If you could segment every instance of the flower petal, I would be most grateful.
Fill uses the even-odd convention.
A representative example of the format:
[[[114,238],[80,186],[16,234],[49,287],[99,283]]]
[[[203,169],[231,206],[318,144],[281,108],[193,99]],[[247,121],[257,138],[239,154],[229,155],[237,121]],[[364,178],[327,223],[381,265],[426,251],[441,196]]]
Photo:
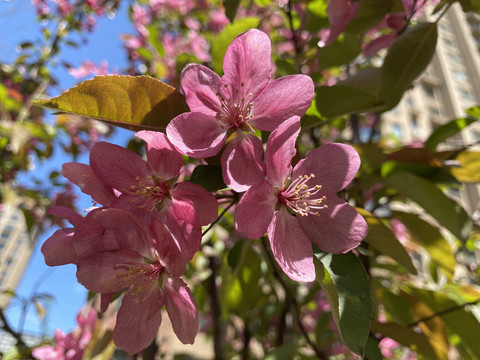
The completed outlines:
[[[170,191],[173,203],[173,207],[176,217],[190,224],[197,225],[206,225],[214,221],[218,215],[218,203],[214,196],[199,185],[189,182],[182,182],[176,184]]]
[[[222,147],[225,141],[228,128],[225,127],[224,124],[211,115],[207,115],[199,112],[191,112],[182,114],[171,120],[166,130],[167,135],[169,139],[173,144],[182,154],[196,158],[206,158],[216,155]]]
[[[220,77],[210,69],[202,65],[196,64],[188,64],[182,72],[181,77],[181,86],[185,95],[186,101],[192,113],[193,111],[215,116],[216,113],[220,111],[221,107],[219,96],[217,95],[220,91],[221,85]]]
[[[143,263],[143,256],[131,250],[113,250],[95,254],[85,259],[80,259],[77,265],[77,278],[78,282],[85,286],[88,290],[100,293],[112,293],[126,289],[131,285],[128,281],[126,274],[128,273],[127,269],[132,266]]]
[[[136,133],[136,136],[146,142],[146,147],[147,163],[153,174],[166,180],[174,178],[179,174],[183,164],[183,160],[181,156],[168,139],[165,134],[153,131],[141,131]]]
[[[165,305],[172,324],[173,329],[179,340],[185,344],[193,344],[196,336],[198,332],[199,324],[197,308],[192,293],[186,284],[179,278],[169,278],[168,282],[165,286],[166,293],[165,300]]]
[[[117,315],[116,325],[113,334],[113,339],[116,346],[122,349],[131,355],[137,353],[145,348],[155,337],[162,320],[161,309],[164,303],[164,298],[158,286],[152,286],[151,288],[137,295],[133,295],[129,293],[125,294],[119,311]],[[146,296],[141,296],[147,292]]]
[[[231,43],[226,52],[223,63],[224,75],[221,80],[222,86],[222,91],[226,98],[230,98],[235,101],[241,98],[247,98],[251,92],[253,101],[268,83],[272,75],[271,56],[271,42],[267,35],[261,31],[253,29],[240,35]]]
[[[265,180],[252,185],[242,197],[237,207],[235,215],[235,226],[237,231],[244,234],[249,238],[254,239],[263,236],[266,232],[272,220],[276,205],[278,201],[277,197],[275,195],[273,186]]]
[[[314,174],[314,183],[321,185],[323,190],[334,193],[338,192],[351,182],[355,176],[360,166],[360,157],[354,148],[349,145],[337,143],[330,143],[317,148],[311,151],[307,154],[305,159],[301,160],[295,167],[293,171],[293,179],[300,176]]]
[[[256,128],[267,131],[272,131],[281,124],[284,120],[296,115],[301,117],[310,106],[314,96],[314,85],[312,80],[309,76],[303,75],[289,75],[276,80],[267,85],[254,102],[253,111],[254,118],[249,122]]]
[[[284,185],[285,180],[291,175],[292,171],[291,161],[296,153],[295,143],[300,131],[300,119],[298,116],[294,116],[284,122],[270,134],[267,143],[267,148],[265,152],[266,171],[268,180],[272,185],[277,186],[281,189]]]
[[[251,185],[265,178],[265,165],[262,159],[263,151],[263,145],[260,139],[253,135],[237,131],[236,137],[230,141],[223,153],[221,159],[223,179],[226,185],[238,192],[246,191]]]
[[[150,174],[146,162],[140,158],[140,156],[132,151],[120,146],[104,142],[98,142],[91,151],[90,156],[90,163],[93,170],[103,182],[104,182],[120,191],[131,188],[133,186],[138,186],[137,178],[146,179]]]
[[[326,43],[326,45],[333,43],[344,30],[347,25],[355,16],[358,9],[358,3],[350,0],[330,0],[326,11],[329,21],[331,25],[331,29],[329,37]]]
[[[313,252],[310,240],[300,226],[296,217],[290,214],[285,206],[281,206],[279,210],[275,213],[273,220],[268,229],[268,235],[273,254],[278,263],[282,269],[292,280],[309,282],[315,280],[315,268],[313,262]]]
[[[311,241],[324,251],[331,253],[341,253],[346,252],[358,246],[368,233],[368,226],[362,216],[358,214],[356,210],[343,200],[331,193],[324,193],[327,199],[323,202],[329,207],[318,211],[319,216],[303,216],[297,217],[300,225]]]
[[[77,263],[79,259],[74,249],[72,240],[73,236],[73,229],[62,229],[56,231],[52,236],[45,241],[41,248],[41,251],[45,258],[45,263],[49,266],[56,266],[68,264],[72,263],[75,264]]]
[[[61,174],[75,184],[79,186],[82,192],[91,196],[94,201],[105,206],[110,206],[112,202],[116,199],[113,188],[101,180],[89,165],[72,162],[63,164]]]
[[[82,222],[83,218],[81,215],[80,215],[74,210],[70,208],[62,206],[57,206],[55,205],[50,207],[47,213],[51,215],[52,215],[63,218],[69,221],[72,225],[77,226]]]

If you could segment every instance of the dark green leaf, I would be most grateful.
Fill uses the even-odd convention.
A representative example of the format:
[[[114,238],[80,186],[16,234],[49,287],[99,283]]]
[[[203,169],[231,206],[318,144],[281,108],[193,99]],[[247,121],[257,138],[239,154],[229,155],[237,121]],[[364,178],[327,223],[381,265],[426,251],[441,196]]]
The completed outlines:
[[[430,62],[435,50],[437,38],[437,28],[435,23],[420,23],[399,37],[395,43],[391,46],[382,66],[379,95],[388,105],[390,109],[396,106],[402,97],[404,92],[410,87],[412,83],[425,69]]]
[[[215,192],[218,190],[223,189],[227,187],[223,180],[222,174],[222,170],[220,166],[210,165],[198,165],[193,171],[190,181],[203,187],[210,192]]]
[[[389,228],[382,223],[376,216],[362,209],[357,208],[357,211],[363,216],[367,223],[369,229],[368,234],[365,240],[368,244],[383,254],[389,256],[407,269],[411,274],[418,274],[407,252]]]
[[[346,34],[343,36],[339,37],[336,41],[329,45],[319,49],[318,54],[319,69],[321,70],[349,63],[357,57],[361,50],[361,39],[357,36]]]
[[[419,205],[438,221],[440,225],[444,227],[448,230],[460,240],[464,242],[468,239],[471,229],[471,223],[469,217],[461,206],[449,198],[439,189],[432,183],[420,177],[408,172],[396,172],[384,180],[385,184],[390,187],[395,189],[415,202]]]
[[[362,89],[372,94],[376,94],[379,90],[380,82],[381,69],[376,67],[369,67],[367,68],[361,69],[354,74],[350,76],[346,79],[338,83],[338,85],[344,85]]]
[[[321,86],[316,89],[316,106],[321,115],[327,118],[331,118],[348,114],[375,111],[384,107],[383,102],[370,93],[355,87],[335,85],[333,86]]]
[[[480,14],[480,0],[459,0],[460,3],[464,12],[474,12],[478,14]]]
[[[425,147],[433,151],[436,149],[437,145],[449,138],[455,135],[459,132],[464,129],[477,120],[472,118],[459,118],[451,121],[441,126],[434,130],[425,143]]]
[[[290,342],[282,345],[276,348],[267,355],[264,359],[267,360],[287,360],[294,359],[296,354],[296,346],[294,342]]]
[[[345,32],[350,32],[355,34],[359,34],[364,32],[379,23],[391,9],[393,4],[393,0],[371,0],[367,1],[358,1],[358,9],[355,16],[353,20],[349,22],[345,29]]]
[[[232,24],[233,23],[239,6],[240,4],[240,0],[223,0],[223,4],[225,8],[225,14]]]
[[[431,257],[438,265],[449,279],[453,279],[453,275],[456,263],[455,256],[449,243],[441,234],[438,228],[433,226],[414,214],[395,211],[393,212],[393,216],[401,221],[408,229],[411,233],[414,239],[419,243],[427,250]]]
[[[57,97],[47,100],[37,100],[35,104],[63,112],[90,117],[118,126],[134,130],[140,130],[144,129],[160,131],[164,130],[172,118],[189,110],[184,98],[176,89],[158,80],[148,76],[128,76],[110,75],[108,76],[99,76],[81,83]]]
[[[372,300],[369,280],[367,274],[360,261],[352,252],[345,254],[324,254],[320,256],[320,263],[314,257],[317,273],[317,280],[320,284],[325,292],[331,308],[333,317],[345,345],[352,351],[363,357],[364,348],[367,341],[372,317]]]

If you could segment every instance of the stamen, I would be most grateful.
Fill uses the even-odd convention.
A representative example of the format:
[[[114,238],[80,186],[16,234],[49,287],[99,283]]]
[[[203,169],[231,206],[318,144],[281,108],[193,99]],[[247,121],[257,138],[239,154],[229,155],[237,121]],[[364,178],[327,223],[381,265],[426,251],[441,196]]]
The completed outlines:
[[[286,205],[296,213],[302,216],[314,215],[319,216],[318,210],[328,208],[327,204],[323,204],[326,200],[326,196],[319,196],[319,193],[323,186],[317,184],[311,187],[306,183],[315,177],[313,173],[309,175],[300,176],[291,182],[287,189],[280,192],[278,196],[280,201]]]

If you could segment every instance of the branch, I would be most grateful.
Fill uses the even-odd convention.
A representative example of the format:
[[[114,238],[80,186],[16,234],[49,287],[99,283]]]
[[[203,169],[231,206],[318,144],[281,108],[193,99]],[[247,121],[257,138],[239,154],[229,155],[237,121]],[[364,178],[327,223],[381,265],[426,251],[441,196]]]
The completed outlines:
[[[9,324],[2,309],[0,307],[0,319],[3,324],[2,326],[3,330],[4,330],[10,334],[17,340],[17,344],[19,344],[21,346],[27,346],[21,337],[21,334],[14,331]]]
[[[211,311],[213,323],[214,347],[214,351],[215,355],[214,359],[219,360],[223,359],[225,335],[224,327],[221,320],[221,305],[216,282],[218,266],[217,262],[218,258],[214,257],[209,257],[209,267],[211,271],[211,275],[209,279],[208,287],[209,289],[211,300]]]
[[[266,238],[262,235],[261,242],[267,256],[267,258],[271,265],[275,277],[283,288],[285,292],[286,298],[288,298],[292,306],[291,307],[295,314],[296,322],[301,331],[303,336],[308,343],[311,347],[319,359],[325,359],[327,358],[319,348],[316,343],[312,341],[300,317],[300,313],[298,309],[298,303],[295,297],[291,292],[283,278],[277,267],[276,261],[273,257],[268,248]]]
[[[423,318],[420,319],[414,322],[407,324],[408,327],[413,327],[419,324],[420,323],[428,321],[438,316],[441,316],[455,311],[463,308],[470,305],[474,305],[480,302],[480,299],[476,299],[476,300],[458,305],[443,310],[432,314]]]
[[[203,232],[202,233],[202,237],[217,223],[230,208],[235,204],[236,200],[235,200],[229,204],[221,213],[214,222],[211,223],[207,229]]]

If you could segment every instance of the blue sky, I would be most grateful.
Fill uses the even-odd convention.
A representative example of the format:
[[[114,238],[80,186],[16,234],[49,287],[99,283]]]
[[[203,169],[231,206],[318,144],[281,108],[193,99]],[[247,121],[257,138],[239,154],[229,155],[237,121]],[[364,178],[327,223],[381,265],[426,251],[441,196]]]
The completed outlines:
[[[53,334],[54,328],[60,328],[64,331],[69,331],[74,327],[76,314],[86,300],[86,290],[76,282],[75,269],[73,265],[51,268],[45,265],[40,249],[44,241],[58,229],[52,228],[41,235],[39,239],[28,266],[17,289],[17,293],[23,297],[30,296],[32,288],[39,278],[43,279],[37,291],[48,293],[55,297],[55,301],[51,305],[44,325],[39,321],[32,305],[27,316],[24,330],[29,333],[40,334],[46,326],[47,334]],[[90,60],[98,64],[103,60],[107,60],[111,69],[115,67],[120,70],[126,66],[126,58],[120,38],[121,34],[134,33],[124,6],[114,19],[103,18],[98,23],[94,32],[88,35],[88,43],[77,48],[66,48],[62,51],[61,58],[74,66],[78,66],[85,60]],[[34,43],[40,39],[39,30],[40,26],[36,21],[35,11],[29,0],[14,0],[10,1],[0,0],[0,23],[3,31],[0,31],[0,63],[9,63],[17,57],[15,46],[23,41],[30,41]],[[60,171],[61,164],[72,160],[59,150],[54,157],[45,163],[37,164],[34,171],[36,177],[41,178],[42,174],[48,174],[52,171]],[[59,80],[61,88],[65,90],[79,82],[59,66],[54,69],[54,76]],[[13,301],[7,310],[7,316],[15,329],[19,321],[21,307],[18,301]],[[127,139],[134,134],[121,129],[111,141],[125,146]],[[79,211],[92,205],[89,197],[83,196],[78,203]],[[88,162],[88,155],[79,159],[80,162]],[[21,178],[28,179],[28,174]],[[60,93],[52,93],[53,97]]]

